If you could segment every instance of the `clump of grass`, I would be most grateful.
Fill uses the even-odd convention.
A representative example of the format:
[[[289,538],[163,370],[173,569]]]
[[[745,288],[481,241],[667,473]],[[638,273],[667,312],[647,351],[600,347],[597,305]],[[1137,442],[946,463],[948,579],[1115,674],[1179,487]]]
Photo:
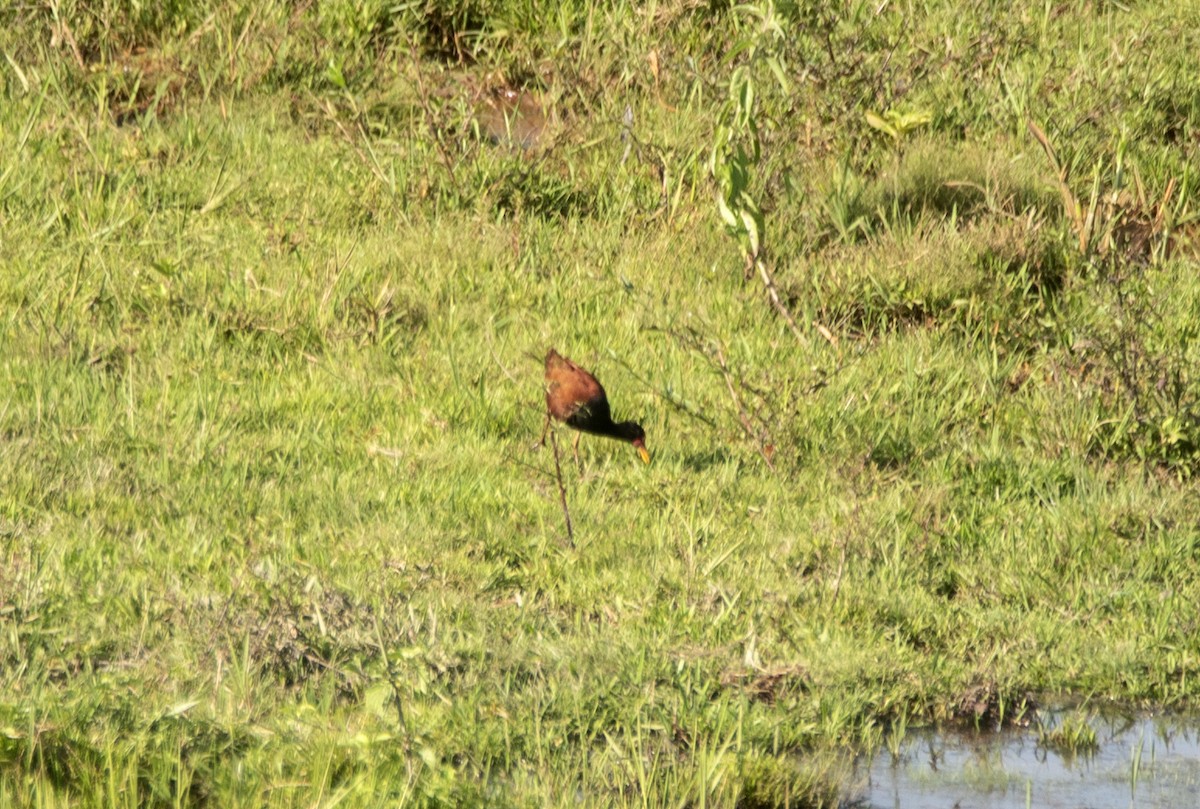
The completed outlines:
[[[871,188],[869,206],[879,212],[881,223],[892,230],[906,219],[910,221],[930,214],[964,224],[987,214],[998,215],[1025,216],[1032,210],[1044,210],[1051,199],[1028,165],[1012,154],[998,153],[993,149],[983,150],[971,143],[949,148],[943,143],[920,139],[898,158],[894,166],[882,172]]]
[[[820,772],[791,758],[760,755],[752,755],[740,758],[729,788],[731,805],[753,809],[781,809],[791,807],[818,809],[837,806],[841,797],[836,787],[839,781],[827,772]]]
[[[1090,722],[1091,716],[1078,712],[1070,712],[1054,725],[1039,723],[1038,730],[1038,743],[1040,747],[1053,751],[1065,757],[1090,756],[1099,751],[1099,744],[1096,732]]]

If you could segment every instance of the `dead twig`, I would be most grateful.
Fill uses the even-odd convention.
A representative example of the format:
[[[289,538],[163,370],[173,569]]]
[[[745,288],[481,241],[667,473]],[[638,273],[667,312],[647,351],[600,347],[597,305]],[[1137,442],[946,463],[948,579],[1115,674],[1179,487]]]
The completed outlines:
[[[774,307],[783,318],[799,342],[806,347],[809,345],[809,340],[800,330],[795,320],[781,298],[773,278],[765,262],[760,258],[748,254],[747,259],[747,270],[756,269],[766,289]]]
[[[731,371],[719,343],[706,338],[694,329],[689,327],[682,331],[668,327],[648,326],[645,330],[663,333],[700,355],[721,374],[725,382],[745,436],[755,444],[756,450],[773,473],[777,471],[771,459],[770,423],[761,414],[762,407],[772,410],[772,406],[766,393],[756,389]],[[758,397],[762,401],[754,415],[761,425],[761,429],[756,429],[742,396],[739,392],[739,388]],[[693,414],[714,429],[719,429],[717,424],[702,414]]]
[[[688,404],[681,399],[672,395],[668,392],[659,389],[645,377],[640,374],[633,368],[620,356],[610,351],[609,356],[627,370],[640,383],[680,412],[705,424],[712,429],[719,429],[719,425],[712,419]],[[674,336],[671,330],[655,326],[648,326],[643,330],[660,332]]]
[[[818,332],[828,343],[835,348],[838,346],[838,339],[829,329],[818,321],[814,320],[812,325]]]
[[[86,65],[77,42],[66,20],[60,15],[59,0],[53,0],[50,4],[50,8],[62,39],[69,45],[77,65],[81,71],[86,71]]]
[[[754,442],[758,452],[772,473],[776,471],[759,435],[755,430],[738,395],[721,348],[715,347],[715,359],[726,384],[746,436]]]
[[[505,452],[504,456],[505,460],[526,468],[534,472],[539,475],[544,475],[551,478],[551,474],[541,467],[535,464],[524,461],[509,452]]]

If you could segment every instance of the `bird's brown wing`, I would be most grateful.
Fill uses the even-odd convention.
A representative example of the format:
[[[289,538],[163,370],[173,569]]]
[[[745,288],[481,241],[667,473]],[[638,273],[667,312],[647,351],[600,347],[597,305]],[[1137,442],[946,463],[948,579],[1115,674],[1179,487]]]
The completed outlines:
[[[599,411],[602,407],[607,414],[607,405],[606,394],[601,384],[587,371],[551,349],[547,356],[545,373],[547,406],[552,415],[559,420],[566,421],[577,414],[585,415],[584,411]]]

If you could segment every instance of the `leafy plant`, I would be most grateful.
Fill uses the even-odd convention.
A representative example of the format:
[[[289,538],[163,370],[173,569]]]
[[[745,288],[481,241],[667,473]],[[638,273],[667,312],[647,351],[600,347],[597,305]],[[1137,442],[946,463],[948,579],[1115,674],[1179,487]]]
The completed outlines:
[[[757,272],[774,307],[801,343],[808,342],[780,295],[765,256],[765,221],[761,204],[752,192],[753,172],[762,156],[759,117],[761,109],[757,91],[765,70],[770,73],[784,94],[790,92],[779,47],[785,39],[783,20],[776,12],[773,0],[760,5],[741,5],[734,8],[740,22],[738,29],[741,35],[727,58],[745,58],[731,71],[727,84],[728,99],[721,108],[720,121],[714,133],[709,168],[716,184],[716,200],[719,213],[729,234],[736,239],[744,258],[744,274],[747,279]]]
[[[928,125],[932,120],[932,114],[925,111],[916,111],[904,112],[891,108],[881,115],[869,111],[863,114],[866,122],[873,128],[889,136],[897,147],[900,147],[910,134]]]

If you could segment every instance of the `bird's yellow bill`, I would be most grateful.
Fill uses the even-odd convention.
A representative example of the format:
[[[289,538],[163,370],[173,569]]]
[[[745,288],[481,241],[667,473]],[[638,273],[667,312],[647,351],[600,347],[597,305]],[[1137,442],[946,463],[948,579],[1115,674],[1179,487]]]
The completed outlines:
[[[647,449],[643,445],[636,448],[638,453],[642,460],[645,464],[649,464],[651,461],[651,457]]]

